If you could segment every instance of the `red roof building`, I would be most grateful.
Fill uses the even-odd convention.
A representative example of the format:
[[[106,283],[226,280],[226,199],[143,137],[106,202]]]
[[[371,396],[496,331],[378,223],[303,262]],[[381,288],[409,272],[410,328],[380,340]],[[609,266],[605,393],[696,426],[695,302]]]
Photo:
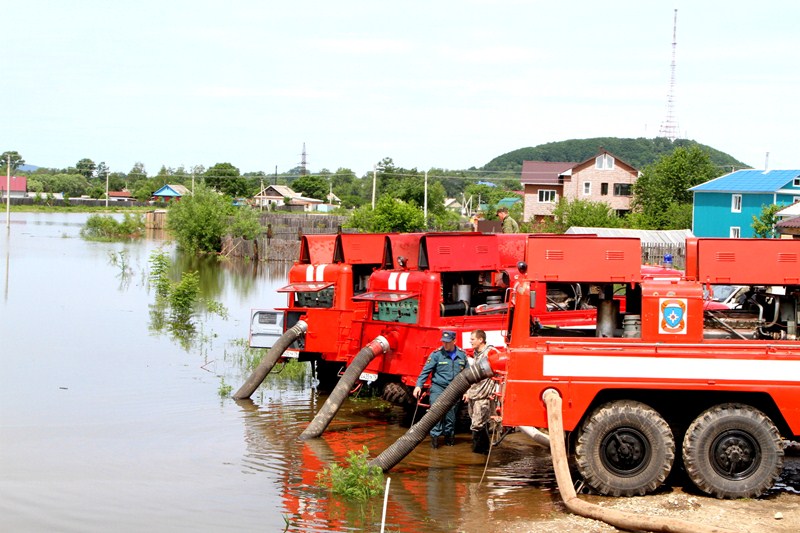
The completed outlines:
[[[27,178],[24,176],[11,176],[10,181],[10,197],[25,197],[27,193]],[[0,179],[0,192],[4,197],[6,193],[7,182],[9,181],[7,176],[2,176]]]

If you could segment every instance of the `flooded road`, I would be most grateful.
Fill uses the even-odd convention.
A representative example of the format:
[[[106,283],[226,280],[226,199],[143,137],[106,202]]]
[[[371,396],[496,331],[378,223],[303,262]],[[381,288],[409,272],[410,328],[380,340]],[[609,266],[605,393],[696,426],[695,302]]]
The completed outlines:
[[[0,230],[0,275],[3,285],[0,320],[0,531],[183,531],[187,530],[294,531],[379,531],[382,500],[361,504],[344,502],[319,486],[316,474],[331,461],[343,462],[348,451],[368,446],[374,457],[406,431],[399,424],[401,413],[378,399],[348,399],[322,439],[303,442],[296,439],[326,399],[314,390],[309,376],[293,379],[270,376],[249,402],[219,396],[224,383],[238,387],[246,376],[241,359],[251,308],[283,305],[286,296],[275,292],[285,281],[288,264],[233,263],[180,257],[172,243],[154,237],[131,243],[86,242],[78,235],[88,215],[55,213],[12,213],[10,231]],[[470,453],[469,435],[463,434],[454,447],[432,452],[425,442],[393,469],[386,531],[491,531],[487,524],[509,519],[546,517],[554,511],[554,483],[546,455],[515,433],[493,452],[484,480],[485,456]],[[196,318],[198,334],[190,344],[183,343],[155,325],[151,311],[154,299],[147,280],[151,251],[164,249],[179,270],[198,269],[203,296],[224,304],[229,317],[202,314]]]

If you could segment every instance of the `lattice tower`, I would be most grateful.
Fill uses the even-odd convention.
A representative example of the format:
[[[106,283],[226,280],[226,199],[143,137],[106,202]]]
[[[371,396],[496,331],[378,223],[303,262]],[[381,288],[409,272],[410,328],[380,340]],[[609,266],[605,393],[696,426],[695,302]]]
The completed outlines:
[[[676,71],[676,51],[677,43],[676,39],[677,19],[677,9],[674,9],[674,16],[672,48],[671,73],[669,89],[667,97],[666,118],[662,123],[659,130],[659,135],[663,137],[667,137],[670,141],[674,141],[677,137],[678,133],[678,127],[677,120],[675,116],[675,87],[676,81],[675,77]]]

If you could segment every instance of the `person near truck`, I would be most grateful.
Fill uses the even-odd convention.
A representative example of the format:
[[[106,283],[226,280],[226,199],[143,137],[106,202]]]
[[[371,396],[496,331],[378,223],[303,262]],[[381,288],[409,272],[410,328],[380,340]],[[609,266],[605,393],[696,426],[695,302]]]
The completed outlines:
[[[519,233],[519,225],[509,214],[508,208],[502,207],[497,210],[497,217],[501,220],[502,224],[502,233]]]
[[[413,395],[418,400],[422,393],[422,389],[430,375],[431,379],[430,400],[431,406],[455,377],[459,373],[467,367],[467,357],[465,352],[455,345],[456,332],[447,330],[442,333],[441,340],[442,344],[441,348],[434,350],[429,356],[417,380]],[[435,449],[439,447],[441,437],[444,436],[444,443],[449,446],[455,445],[455,431],[456,415],[459,402],[455,403],[430,431],[431,441],[431,446]]]
[[[472,452],[485,454],[489,452],[490,435],[495,423],[491,418],[495,413],[497,405],[495,396],[494,396],[496,384],[491,378],[487,378],[470,386],[465,395],[471,422],[472,442]],[[483,330],[477,329],[471,332],[470,340],[473,350],[471,365],[476,364],[498,350],[487,343],[486,334]]]

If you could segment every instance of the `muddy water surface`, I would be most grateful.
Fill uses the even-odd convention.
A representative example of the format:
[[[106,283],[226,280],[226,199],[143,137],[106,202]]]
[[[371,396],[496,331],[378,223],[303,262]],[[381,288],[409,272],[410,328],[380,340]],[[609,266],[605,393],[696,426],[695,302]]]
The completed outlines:
[[[324,401],[307,379],[270,378],[250,401],[237,402],[219,395],[220,386],[230,384],[236,389],[243,379],[240,341],[247,337],[250,308],[282,305],[286,297],[274,291],[285,282],[287,265],[200,261],[179,256],[171,243],[155,236],[135,243],[94,243],[78,237],[87,214],[12,213],[10,231],[0,230],[0,275],[3,287],[0,314],[0,531],[285,531],[379,531],[382,500],[361,505],[339,500],[320,487],[315,475],[331,461],[342,462],[348,451],[367,445],[375,456],[403,433],[399,413],[379,400],[348,400],[322,439],[300,443],[296,438]],[[556,497],[546,455],[515,433],[493,452],[487,468],[484,457],[469,452],[469,435],[460,435],[457,445],[433,452],[425,443],[392,470],[386,531],[487,531],[486,523],[551,515]],[[227,306],[229,317],[198,315],[196,336],[189,343],[159,329],[152,310],[154,296],[147,286],[148,259],[154,249],[166,250],[178,269],[198,269],[204,296]]]

